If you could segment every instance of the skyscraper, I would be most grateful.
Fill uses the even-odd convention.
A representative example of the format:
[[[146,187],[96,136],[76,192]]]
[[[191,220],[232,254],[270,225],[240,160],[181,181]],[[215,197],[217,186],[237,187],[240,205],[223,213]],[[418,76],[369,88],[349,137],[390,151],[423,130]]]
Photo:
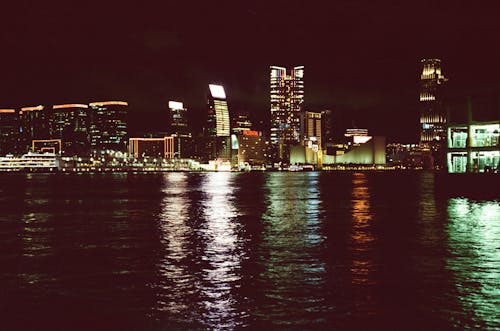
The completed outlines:
[[[18,119],[18,115],[16,109],[0,109],[0,157],[10,153],[15,154],[19,153],[19,140],[20,136]]]
[[[127,111],[128,103],[123,101],[105,101],[101,102],[94,102],[89,104],[91,109],[90,134],[90,138],[91,148],[93,152],[101,151],[126,152],[127,148],[128,131],[127,128]]]
[[[187,108],[185,108],[182,102],[173,101],[169,101],[168,106],[169,106],[170,128],[170,133],[173,138],[174,136],[175,156],[177,158],[192,158],[194,155],[193,142],[192,135],[189,129],[188,121],[187,116]]]
[[[31,146],[33,140],[46,139],[50,138],[49,134],[49,130],[48,121],[49,115],[45,109],[45,107],[41,105],[37,105],[39,106],[22,107],[19,113],[21,129],[22,145],[23,152],[27,152]]]
[[[312,143],[313,145],[317,145],[317,148],[322,149],[322,112],[316,112],[306,111],[304,114],[304,138],[307,143]]]
[[[429,145],[435,149],[445,142],[446,131],[446,116],[443,103],[443,86],[447,79],[443,74],[441,68],[441,59],[421,59],[422,71],[420,78],[420,134],[420,143]]]
[[[58,105],[53,105],[49,123],[51,137],[54,139],[62,139],[62,149],[63,155],[72,156],[79,155],[87,155],[90,151],[90,117],[88,111],[88,105],[84,104],[62,104]]]
[[[231,150],[230,141],[230,120],[228,106],[224,87],[220,85],[209,84],[208,103],[208,122],[206,134],[207,135],[209,155],[209,159],[219,159],[227,161],[230,160],[231,155],[230,154]]]
[[[291,69],[289,75],[285,67],[270,66],[270,89],[271,111],[271,131],[270,140],[275,149],[275,153],[278,160],[288,161],[289,155],[289,145],[300,144],[301,136],[301,115],[304,99],[304,66],[298,66]]]

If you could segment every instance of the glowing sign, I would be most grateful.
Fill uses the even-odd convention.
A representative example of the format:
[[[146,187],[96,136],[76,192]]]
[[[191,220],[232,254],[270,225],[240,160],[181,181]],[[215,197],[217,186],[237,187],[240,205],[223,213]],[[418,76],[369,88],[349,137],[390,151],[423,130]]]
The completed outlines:
[[[259,136],[259,132],[258,131],[248,130],[244,130],[243,133],[244,136],[252,136],[256,137]]]
[[[220,99],[225,99],[226,97],[226,95],[223,86],[219,85],[209,84],[209,87],[212,97]]]
[[[184,108],[182,102],[171,101],[170,100],[168,104],[170,109],[179,110]]]
[[[15,110],[13,109],[0,109],[0,113],[15,113]]]
[[[238,139],[237,139],[236,135],[232,134],[231,137],[231,145],[233,150],[235,150],[239,149]]]

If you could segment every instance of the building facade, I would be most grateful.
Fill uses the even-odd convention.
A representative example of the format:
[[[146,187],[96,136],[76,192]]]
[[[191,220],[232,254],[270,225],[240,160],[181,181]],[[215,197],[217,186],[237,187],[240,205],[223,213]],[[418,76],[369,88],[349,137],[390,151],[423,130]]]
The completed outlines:
[[[420,94],[419,98],[420,104],[420,144],[428,145],[432,148],[437,149],[444,144],[446,136],[446,113],[443,102],[443,87],[447,80],[442,71],[440,59],[423,59],[421,62],[422,69],[420,77]]]
[[[85,104],[61,104],[52,106],[52,112],[49,118],[49,131],[51,139],[60,139],[62,142],[62,154],[68,156],[86,156],[90,154],[90,118],[88,110],[89,106]]]
[[[473,173],[492,172],[500,172],[500,142],[499,138],[500,126],[500,121],[493,121],[491,122],[472,122],[465,124],[457,124],[449,125],[447,129],[447,168],[449,173],[464,173],[469,172]]]
[[[128,135],[127,124],[127,115],[128,103],[123,101],[104,101],[102,102],[94,102],[89,104],[90,108],[90,124],[89,128],[90,134],[90,144],[92,153],[108,152],[127,152],[127,146]]]
[[[216,159],[228,161],[231,159],[230,132],[230,119],[228,105],[224,88],[221,85],[209,84],[208,103],[208,121],[206,131],[206,141],[207,145],[208,159],[212,160],[216,160]]]
[[[31,147],[33,139],[34,140],[46,139],[50,138],[49,129],[49,122],[50,111],[43,106],[38,104],[38,106],[22,107],[19,113],[19,116],[21,128],[22,142],[22,147],[24,152],[28,152]]]
[[[19,146],[20,138],[20,128],[18,118],[18,112],[14,109],[0,109],[0,156],[4,156],[7,154],[19,154],[20,150]]]
[[[290,146],[301,143],[301,116],[304,100],[304,66],[293,67],[288,74],[286,68],[277,66],[270,66],[270,81],[271,125],[270,142],[274,147],[277,160],[288,160],[289,156]]]

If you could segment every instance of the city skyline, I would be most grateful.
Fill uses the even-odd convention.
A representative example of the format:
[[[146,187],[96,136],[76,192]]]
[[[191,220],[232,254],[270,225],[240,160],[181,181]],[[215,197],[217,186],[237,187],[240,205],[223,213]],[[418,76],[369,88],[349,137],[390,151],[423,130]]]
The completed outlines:
[[[460,95],[478,90],[498,89],[499,50],[498,22],[489,6],[458,5],[451,2],[408,4],[356,2],[319,2],[312,6],[300,1],[255,2],[251,4],[229,3],[187,5],[171,1],[162,6],[146,8],[110,3],[96,7],[90,4],[67,5],[35,4],[26,7],[11,5],[5,10],[6,27],[0,35],[0,44],[7,50],[0,65],[4,76],[0,86],[1,108],[14,108],[32,105],[99,100],[127,100],[138,128],[156,124],[168,100],[182,100],[197,119],[205,110],[205,84],[215,82],[225,86],[229,96],[228,101],[230,109],[249,112],[254,123],[269,119],[268,92],[268,67],[274,64],[290,67],[299,63],[307,68],[307,88],[306,109],[314,111],[330,109],[349,114],[356,125],[385,134],[393,141],[416,141],[419,135],[418,118],[419,114],[418,95],[420,58],[440,58],[450,81],[447,87],[451,94]],[[297,33],[276,37],[281,23],[272,14],[278,12],[293,24],[289,27]],[[387,122],[386,117],[401,124],[398,128]],[[221,51],[213,52],[220,41]]]

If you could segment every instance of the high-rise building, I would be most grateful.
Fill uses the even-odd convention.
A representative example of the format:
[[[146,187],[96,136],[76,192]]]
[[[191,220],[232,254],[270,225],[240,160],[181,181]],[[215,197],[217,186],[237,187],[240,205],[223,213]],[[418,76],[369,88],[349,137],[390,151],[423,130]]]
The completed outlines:
[[[106,151],[119,152],[127,152],[127,139],[128,135],[127,124],[127,111],[128,103],[123,101],[104,101],[102,102],[94,102],[89,104],[91,109],[90,114],[90,144],[93,152],[102,152]]]
[[[209,159],[230,160],[231,156],[230,135],[230,120],[228,106],[224,87],[220,85],[209,84],[208,103],[208,123],[206,132],[207,140],[208,155]]]
[[[83,104],[62,104],[58,105],[53,105],[51,114],[49,121],[50,136],[54,139],[60,139],[62,142],[62,154],[67,156],[86,155],[90,153],[90,118],[88,110],[89,105]]]
[[[239,111],[241,112],[235,112],[231,119],[231,125],[232,133],[238,135],[242,134],[244,132],[242,131],[247,131],[251,130],[252,126],[252,122],[250,120],[248,116],[248,113],[243,112]]]
[[[270,142],[275,147],[277,160],[288,160],[289,150],[289,146],[300,143],[301,139],[301,115],[304,99],[304,66],[298,66],[291,69],[289,75],[285,67],[270,66],[270,88],[271,110],[271,127]]]
[[[317,145],[320,150],[322,146],[322,112],[316,112],[306,111],[304,114],[304,139],[308,144],[309,142],[312,144]]]
[[[33,139],[34,140],[46,139],[50,138],[48,121],[50,116],[44,106],[38,105],[39,106],[22,107],[19,113],[21,129],[22,148],[26,153],[31,147]]]
[[[20,132],[19,128],[18,115],[16,109],[0,109],[0,156],[3,156],[7,154],[19,154],[19,146]]]
[[[170,133],[173,138],[174,136],[175,154],[175,158],[194,158],[193,138],[189,128],[187,116],[187,108],[185,108],[182,102],[173,101],[169,101],[168,106],[169,106],[170,128]]]
[[[446,136],[446,115],[443,103],[443,85],[447,80],[442,72],[440,59],[421,59],[422,69],[420,80],[420,142],[421,144],[428,145],[436,149],[443,144]]]

